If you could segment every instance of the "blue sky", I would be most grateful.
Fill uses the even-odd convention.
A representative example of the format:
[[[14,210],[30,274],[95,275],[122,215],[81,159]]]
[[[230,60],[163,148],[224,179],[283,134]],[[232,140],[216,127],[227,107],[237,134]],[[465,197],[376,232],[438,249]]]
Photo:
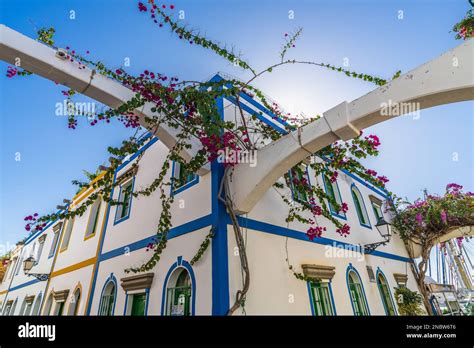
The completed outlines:
[[[460,44],[449,31],[469,8],[468,0],[419,0],[287,1],[264,0],[200,1],[174,1],[177,10],[184,10],[185,22],[208,36],[240,51],[251,64],[261,69],[277,61],[284,34],[303,26],[303,35],[288,57],[318,61],[341,65],[346,57],[349,62],[349,69],[389,78],[399,69],[406,72]],[[93,170],[108,159],[107,146],[117,144],[131,133],[118,124],[91,126],[81,122],[77,130],[68,130],[66,118],[55,116],[55,103],[62,102],[61,87],[37,76],[8,79],[3,72],[0,76],[0,192],[0,253],[26,235],[23,217],[33,212],[49,213],[65,198],[73,197],[76,189],[71,183],[71,179],[82,179],[82,169]],[[61,47],[70,46],[80,53],[90,49],[90,56],[114,67],[120,67],[128,57],[132,65],[126,70],[136,73],[148,68],[185,79],[206,80],[220,70],[242,78],[248,77],[242,71],[203,49],[184,44],[175,38],[165,29],[156,28],[146,15],[138,12],[136,1],[71,0],[63,1],[0,0],[0,22],[30,37],[35,37],[36,28],[53,26],[56,30],[56,44]],[[447,183],[456,182],[474,191],[473,102],[466,102],[424,110],[418,120],[408,116],[385,122],[366,131],[377,135],[382,139],[381,156],[366,162],[368,166],[390,177],[388,188],[399,195],[414,199],[426,188],[431,192],[442,193]],[[373,85],[312,67],[292,66],[273,72],[254,83],[290,112],[303,112],[309,116],[319,114],[345,100],[350,101],[372,90]],[[7,64],[0,62],[0,70],[6,72]],[[289,11],[294,11],[294,19],[288,18]],[[70,19],[70,11],[75,11],[75,19]],[[20,161],[14,160],[17,153],[22,157]]]

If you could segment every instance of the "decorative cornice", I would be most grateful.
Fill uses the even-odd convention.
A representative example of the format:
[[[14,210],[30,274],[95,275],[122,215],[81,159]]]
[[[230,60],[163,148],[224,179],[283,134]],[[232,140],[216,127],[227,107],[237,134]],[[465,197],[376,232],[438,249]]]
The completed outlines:
[[[35,295],[33,295],[25,297],[25,302],[28,303],[32,303],[34,301]]]
[[[55,300],[55,301],[60,302],[65,302],[68,296],[69,292],[69,290],[64,290],[60,291],[54,291],[53,296]]]
[[[406,284],[408,279],[408,276],[405,274],[398,273],[394,273],[393,275],[398,285],[402,284]]]
[[[55,233],[59,232],[63,224],[62,220],[61,222],[57,223],[53,228],[53,232]]]
[[[127,291],[146,289],[150,288],[152,284],[154,276],[154,273],[144,273],[146,274],[142,274],[124,278],[121,278],[121,285],[124,290]]]
[[[305,276],[312,279],[319,280],[325,279],[326,280],[330,280],[334,277],[335,273],[335,267],[331,266],[320,265],[308,264],[303,264],[302,266],[303,272]]]

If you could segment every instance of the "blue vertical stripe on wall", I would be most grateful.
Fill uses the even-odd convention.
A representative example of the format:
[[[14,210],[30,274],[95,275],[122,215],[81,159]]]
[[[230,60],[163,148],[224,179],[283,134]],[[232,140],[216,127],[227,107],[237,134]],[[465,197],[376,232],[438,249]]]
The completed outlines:
[[[212,242],[212,315],[226,315],[229,308],[229,282],[228,259],[227,230],[226,215],[226,209],[224,204],[218,200],[218,195],[220,186],[224,173],[224,165],[215,161],[211,164],[212,176],[212,208],[214,235]],[[217,99],[217,107],[222,119],[224,117],[223,98]]]

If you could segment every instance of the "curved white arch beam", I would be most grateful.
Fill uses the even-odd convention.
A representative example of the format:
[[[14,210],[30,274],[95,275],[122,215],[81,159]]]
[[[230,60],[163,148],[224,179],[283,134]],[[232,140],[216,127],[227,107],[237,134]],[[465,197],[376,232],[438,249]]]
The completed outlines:
[[[14,65],[19,58],[20,67],[28,71],[73,89],[78,92],[94,99],[110,107],[115,108],[130,100],[136,94],[116,81],[96,73],[91,79],[92,73],[91,68],[80,69],[74,64],[67,60],[62,60],[56,56],[56,50],[26,36],[0,23],[0,59]],[[168,126],[164,122],[154,134],[170,149],[176,144],[178,130]],[[154,114],[151,112],[152,104],[147,102],[143,108],[134,111],[140,117],[140,124],[145,128],[150,129],[146,122],[145,117],[150,117]],[[190,160],[202,146],[197,139],[191,139],[191,148],[182,151],[181,156],[186,160]],[[197,173],[203,175],[209,172],[210,168],[208,164]]]
[[[290,169],[313,153],[338,140],[348,140],[359,135],[359,131],[363,129],[397,116],[384,116],[384,104],[410,103],[417,106],[419,110],[435,106],[474,99],[473,53],[474,41],[468,40],[455,48],[363,96],[349,103],[345,102],[340,104],[324,113],[322,118],[311,123],[287,135],[257,151],[257,166],[252,168],[249,164],[242,163],[235,166],[230,185],[230,193],[236,209],[239,213],[248,213],[272,185]]]
[[[445,234],[439,238],[434,241],[434,245],[444,242],[448,241],[454,238],[472,236],[474,235],[474,226],[464,226],[462,227],[456,228],[449,231]],[[413,255],[411,256],[415,259],[421,256],[421,246],[414,241],[409,241],[408,243],[412,250]]]

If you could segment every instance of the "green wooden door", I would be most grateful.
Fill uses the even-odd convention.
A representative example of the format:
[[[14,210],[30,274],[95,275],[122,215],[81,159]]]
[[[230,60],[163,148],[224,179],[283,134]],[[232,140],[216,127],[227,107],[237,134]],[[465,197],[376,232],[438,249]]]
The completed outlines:
[[[134,316],[144,316],[145,314],[145,309],[146,295],[147,294],[144,293],[140,294],[136,294],[132,295],[132,300],[131,315]]]

